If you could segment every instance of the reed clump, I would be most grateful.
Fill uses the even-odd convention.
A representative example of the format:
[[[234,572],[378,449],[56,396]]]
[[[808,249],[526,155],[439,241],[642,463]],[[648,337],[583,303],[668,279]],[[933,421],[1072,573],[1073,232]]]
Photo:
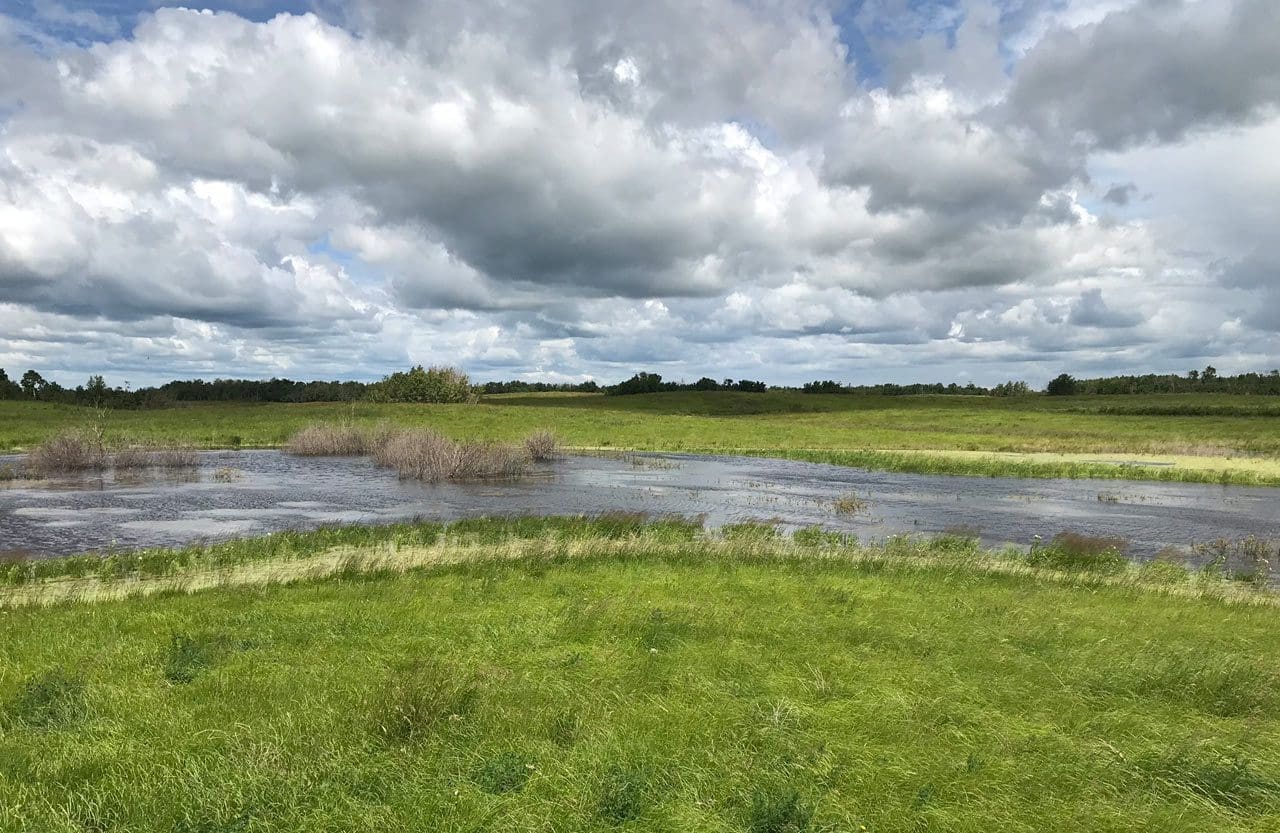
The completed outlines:
[[[195,449],[187,446],[177,446],[131,445],[116,450],[111,456],[111,466],[118,471],[157,468],[175,469],[180,468],[193,468],[199,466],[199,456]]]
[[[514,479],[524,474],[532,460],[527,449],[499,443],[483,442],[458,442],[433,431],[418,429],[402,431],[388,438],[373,449],[372,456],[378,466],[395,469],[401,477],[433,482],[455,480]]]
[[[72,473],[101,471],[112,468],[118,471],[130,471],[153,468],[175,469],[194,468],[199,465],[199,456],[195,448],[187,445],[164,445],[145,443],[112,447],[105,442],[99,430],[67,431],[54,436],[34,448],[27,456],[24,471],[41,476]]]
[[[559,456],[560,450],[557,436],[552,431],[545,429],[540,429],[525,439],[524,446],[531,459],[536,462],[550,461]]]
[[[94,432],[68,431],[52,437],[37,446],[28,454],[26,468],[43,475],[58,473],[92,471],[100,471],[106,468],[108,463],[107,451],[100,435]]]
[[[302,456],[360,456],[369,453],[369,436],[367,432],[355,426],[335,424],[316,424],[304,428],[292,436],[287,442],[284,448],[287,453]]]
[[[378,467],[393,469],[402,477],[436,483],[444,481],[514,479],[525,474],[533,462],[551,460],[559,455],[560,441],[552,432],[541,429],[517,444],[482,441],[457,441],[431,429],[406,429],[383,425],[367,428],[348,425],[319,424],[306,427],[290,438],[284,447],[287,453],[308,456],[370,456]]]

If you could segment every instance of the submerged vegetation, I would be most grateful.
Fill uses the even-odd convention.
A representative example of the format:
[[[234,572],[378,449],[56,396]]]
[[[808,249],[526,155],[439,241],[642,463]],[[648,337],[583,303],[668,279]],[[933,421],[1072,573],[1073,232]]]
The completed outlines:
[[[1173,584],[1127,564],[1121,572],[1090,562],[1036,568],[1025,554],[984,552],[973,537],[901,538],[871,547],[817,528],[781,536],[770,524],[741,524],[719,535],[693,521],[621,515],[596,518],[498,519],[287,534],[208,547],[66,560],[70,573],[34,575],[7,592],[0,630],[0,829],[187,831],[338,829],[470,829],[811,831],[916,830],[1265,831],[1280,824],[1280,661],[1272,593],[1206,573]],[[1105,553],[1110,544],[1064,538],[1044,546]],[[23,602],[56,601],[55,589],[75,585],[85,601],[41,607]]]

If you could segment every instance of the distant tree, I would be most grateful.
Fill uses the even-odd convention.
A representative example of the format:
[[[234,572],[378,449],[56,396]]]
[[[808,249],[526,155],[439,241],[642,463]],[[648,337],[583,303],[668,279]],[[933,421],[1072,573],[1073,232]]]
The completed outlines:
[[[802,387],[803,393],[822,394],[832,394],[845,392],[845,387],[838,382],[833,380],[816,380],[816,381],[805,383]]]
[[[0,367],[0,399],[13,399],[20,398],[23,392],[21,386],[16,382],[10,379],[4,369]]]
[[[1187,376],[1189,380],[1194,381],[1198,381],[1200,376],[1199,371],[1193,369],[1188,372]]]
[[[1077,380],[1069,374],[1063,373],[1048,383],[1046,390],[1046,394],[1054,396],[1065,396],[1074,395],[1077,391]]]
[[[999,397],[1009,397],[1026,395],[1030,393],[1030,389],[1028,385],[1025,381],[1015,381],[1011,380],[1004,383],[998,384],[991,390],[991,395]]]
[[[1206,382],[1210,382],[1217,379],[1217,369],[1210,365],[1205,368],[1201,375],[1202,380]]]
[[[630,395],[654,393],[662,389],[662,376],[656,373],[638,372],[630,378],[624,381],[606,389],[606,393],[610,395]]]
[[[743,379],[737,381],[732,388],[735,390],[745,392],[766,392],[768,388],[767,384],[763,382]]]
[[[24,373],[21,379],[20,385],[24,395],[30,398],[36,398],[45,388],[49,384],[36,370],[30,369]]]
[[[694,389],[700,391],[714,391],[719,389],[720,385],[713,379],[709,377],[703,377],[694,384]]]
[[[107,398],[109,389],[102,375],[91,375],[83,389],[83,395],[89,404],[96,406],[101,406]]]

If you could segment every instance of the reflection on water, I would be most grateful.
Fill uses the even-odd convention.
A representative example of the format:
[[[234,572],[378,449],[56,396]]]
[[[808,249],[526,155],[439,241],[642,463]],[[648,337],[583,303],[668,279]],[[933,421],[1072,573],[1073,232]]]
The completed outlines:
[[[674,455],[571,457],[537,469],[534,476],[514,483],[428,484],[402,480],[362,458],[294,458],[272,450],[202,453],[199,469],[182,478],[171,475],[115,480],[109,476],[36,483],[20,482],[0,488],[0,550],[50,556],[88,551],[170,545],[326,525],[510,514],[590,514],[619,511],[705,516],[708,525],[774,518],[791,527],[816,524],[855,533],[864,541],[904,532],[929,534],[958,529],[976,531],[987,544],[1028,544],[1036,534],[1047,539],[1062,530],[1127,538],[1135,555],[1146,558],[1162,549],[1222,538],[1280,538],[1280,489],[1181,484],[953,477],[880,472],[779,460]],[[831,501],[851,491],[867,501],[867,510],[854,515],[837,515]]]

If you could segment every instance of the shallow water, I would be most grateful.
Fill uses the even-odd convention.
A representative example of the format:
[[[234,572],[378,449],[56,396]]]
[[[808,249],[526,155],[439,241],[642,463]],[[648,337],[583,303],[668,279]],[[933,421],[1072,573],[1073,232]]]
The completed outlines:
[[[790,527],[818,524],[871,540],[899,533],[938,533],[959,528],[975,532],[989,545],[1028,544],[1036,534],[1046,539],[1063,530],[1129,539],[1134,557],[1147,558],[1166,547],[1251,535],[1280,540],[1280,489],[1111,481],[979,478],[891,473],[773,459],[650,454],[632,458],[575,456],[537,468],[533,476],[519,482],[428,485],[402,479],[362,458],[299,458],[271,450],[202,453],[199,469],[180,477],[155,476],[121,481],[100,477],[0,486],[0,551],[47,557],[87,551],[175,545],[335,524],[383,523],[416,519],[444,520],[498,514],[589,514],[618,511],[705,516],[708,526],[750,520],[778,519]],[[853,516],[836,515],[830,501],[851,491],[867,501],[867,510]],[[236,470],[232,482],[220,482],[213,474],[222,467]]]

